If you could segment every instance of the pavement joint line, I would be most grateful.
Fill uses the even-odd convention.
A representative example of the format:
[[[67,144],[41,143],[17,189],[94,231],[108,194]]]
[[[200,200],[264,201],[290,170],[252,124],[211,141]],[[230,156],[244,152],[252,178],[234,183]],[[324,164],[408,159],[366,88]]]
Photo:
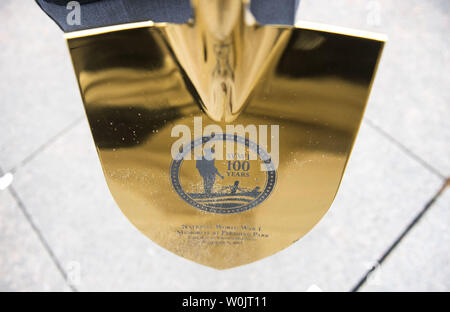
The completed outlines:
[[[376,262],[366,273],[351,290],[351,292],[357,292],[367,281],[371,275],[377,268],[383,264],[383,263],[388,257],[392,252],[409,233],[418,223],[422,219],[425,214],[433,205],[437,200],[444,192],[448,188],[450,188],[450,176],[444,182],[440,188],[432,198],[426,203],[424,207],[413,219],[407,226],[403,231],[394,241],[391,245]]]
[[[439,171],[439,170],[435,168],[426,161],[419,156],[408,148],[379,126],[368,118],[365,118],[365,122],[373,129],[390,141],[393,144],[410,157],[422,165],[426,169],[443,180],[447,177]]]
[[[15,166],[7,172],[14,173],[21,167],[22,167],[28,163],[33,159],[41,152],[44,150],[54,142],[72,129],[76,126],[83,120],[84,120],[85,116],[80,116],[77,118],[59,132],[57,134],[41,145],[34,151],[31,153],[21,161],[20,160],[19,164]]]
[[[36,224],[27,209],[25,205],[11,184],[7,189],[8,189],[12,197],[13,197],[22,213],[41,243],[59,272],[70,289],[74,292],[78,292],[78,289],[74,285],[69,282],[68,276],[49,244]],[[0,167],[0,176],[3,176],[3,171]]]

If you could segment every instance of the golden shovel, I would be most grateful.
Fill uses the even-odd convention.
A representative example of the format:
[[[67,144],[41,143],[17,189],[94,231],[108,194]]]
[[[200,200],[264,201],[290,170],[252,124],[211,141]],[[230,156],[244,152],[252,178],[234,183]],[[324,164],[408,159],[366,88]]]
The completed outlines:
[[[249,263],[276,253],[301,238],[324,216],[334,199],[359,128],[384,43],[384,36],[317,24],[301,23],[296,27],[288,26],[258,25],[248,9],[248,2],[240,0],[192,0],[195,15],[187,24],[142,22],[78,31],[66,34],[68,44],[88,119],[108,186],[116,202],[128,219],[143,233],[156,243],[178,255],[210,267],[225,269]]]

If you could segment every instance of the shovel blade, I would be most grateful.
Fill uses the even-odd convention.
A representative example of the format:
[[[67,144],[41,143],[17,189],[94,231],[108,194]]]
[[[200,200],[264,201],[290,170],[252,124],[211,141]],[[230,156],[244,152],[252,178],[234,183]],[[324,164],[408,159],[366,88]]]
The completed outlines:
[[[195,81],[211,79],[211,71],[197,67],[171,43],[168,24],[139,23],[67,34],[67,40],[84,105],[107,184],[117,204],[133,225],[157,244],[178,255],[204,265],[219,269],[225,269],[253,262],[282,250],[306,234],[325,214],[333,202],[360,125],[384,42],[382,37],[338,30],[332,27],[305,24],[300,27],[263,26],[278,34],[279,40],[273,43],[273,53],[259,61],[262,73],[248,72],[253,78],[244,85],[249,88],[245,103],[231,122],[211,117],[201,94],[206,87],[199,91]],[[228,91],[227,85],[219,80],[218,90]],[[243,133],[238,133],[238,125],[242,125]],[[242,58],[234,61],[239,67]]]

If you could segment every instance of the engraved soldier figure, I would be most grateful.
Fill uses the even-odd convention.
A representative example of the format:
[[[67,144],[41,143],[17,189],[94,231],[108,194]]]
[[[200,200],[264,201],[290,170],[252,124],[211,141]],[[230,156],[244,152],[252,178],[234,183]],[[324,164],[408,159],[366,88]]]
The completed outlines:
[[[221,175],[218,170],[215,166],[215,160],[213,156],[215,150],[213,148],[205,150],[205,155],[200,159],[196,161],[196,167],[200,174],[203,179],[204,185],[204,192],[207,194],[211,194],[212,188],[215,182],[216,174],[223,179],[225,177]]]

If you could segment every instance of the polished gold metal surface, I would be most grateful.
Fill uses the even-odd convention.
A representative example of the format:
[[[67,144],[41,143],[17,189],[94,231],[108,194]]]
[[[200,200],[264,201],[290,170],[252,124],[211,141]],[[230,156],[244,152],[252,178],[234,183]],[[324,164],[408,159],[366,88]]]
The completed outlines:
[[[195,20],[183,25],[170,24],[138,23],[70,33],[66,36],[87,115],[109,189],[121,210],[139,230],[159,245],[185,258],[219,269],[229,268],[252,262],[280,251],[306,234],[323,216],[330,207],[337,191],[361,121],[384,42],[383,36],[306,23],[297,27],[257,25],[242,1],[194,1]],[[204,137],[212,138],[222,131],[224,138],[216,142],[226,144],[227,125],[241,125],[257,131],[258,137],[245,136],[249,141],[241,144],[243,159],[216,159],[213,182],[205,180],[195,159],[178,161],[172,152],[183,125],[190,129],[189,142]],[[250,148],[255,141],[270,154],[275,168],[263,170],[266,162]],[[218,196],[226,193],[250,196],[237,206]],[[264,144],[260,138],[267,125],[268,144]],[[189,144],[181,144],[173,150],[183,152]],[[279,145],[278,157],[274,156],[275,142]],[[212,151],[222,153],[218,143]],[[258,194],[258,200],[249,199],[253,194]],[[239,148],[236,139],[230,143]]]

